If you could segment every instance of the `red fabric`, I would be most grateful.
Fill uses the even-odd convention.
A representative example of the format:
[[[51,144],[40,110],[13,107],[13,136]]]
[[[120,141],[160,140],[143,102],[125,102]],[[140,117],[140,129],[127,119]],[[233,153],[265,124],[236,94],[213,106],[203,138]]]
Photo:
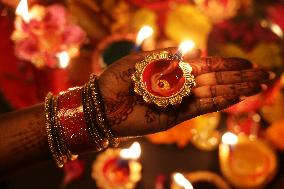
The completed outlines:
[[[25,63],[21,62],[15,57],[14,52],[13,43],[10,38],[11,34],[13,30],[13,18],[6,16],[0,18],[0,32],[1,30],[0,45],[0,88],[6,98],[14,108],[20,108],[38,102],[38,98],[36,96],[36,89],[35,84],[33,81],[33,67]]]

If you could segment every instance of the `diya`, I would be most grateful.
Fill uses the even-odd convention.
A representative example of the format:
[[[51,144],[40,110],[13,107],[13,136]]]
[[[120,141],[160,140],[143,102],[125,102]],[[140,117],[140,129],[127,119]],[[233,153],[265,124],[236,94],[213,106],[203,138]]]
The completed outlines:
[[[191,131],[193,136],[192,137],[191,141],[193,145],[197,148],[201,150],[209,151],[218,148],[219,143],[221,138],[221,135],[217,128],[220,122],[221,116],[220,112],[213,112],[215,113],[210,113],[203,115],[197,117],[193,119],[194,127]]]
[[[219,159],[222,173],[231,184],[236,188],[244,188],[249,189],[262,188],[274,177],[276,170],[277,164],[277,160],[276,155],[273,149],[266,143],[260,139],[249,139],[249,137],[243,136],[239,136],[227,133],[226,137],[222,136],[222,143],[219,147]],[[224,142],[224,138],[229,139]]]
[[[135,35],[133,34],[113,34],[103,39],[102,40],[97,46],[92,56],[92,71],[97,74],[100,74],[106,67],[114,62],[119,59],[131,53],[135,47]]]
[[[141,95],[146,103],[153,103],[160,107],[166,107],[169,105],[177,105],[181,103],[182,99],[190,94],[192,89],[195,85],[194,77],[191,73],[193,68],[186,62],[182,61],[182,56],[179,52],[175,54],[173,54],[167,51],[161,51],[163,52],[153,53],[147,56],[142,60],[136,63],[135,68],[135,72],[132,77],[132,79],[135,83],[134,90],[138,95]]]
[[[96,49],[93,54],[92,60],[92,64],[93,72],[97,74],[99,74],[109,65],[110,65],[121,58],[133,52],[139,51],[143,48],[145,51],[145,41],[149,42],[153,40],[145,40],[151,37],[153,33],[154,32],[152,28],[148,26],[144,26],[138,31],[137,35],[133,33],[115,33],[101,40],[97,46]],[[153,46],[153,44],[151,44],[147,43],[146,46]],[[150,48],[151,50],[151,47],[147,47]]]
[[[112,188],[121,189],[133,189],[141,179],[141,173],[142,167],[140,162],[136,158],[140,156],[134,153],[131,147],[128,149],[109,149],[99,155],[93,164],[92,169],[92,178],[96,181],[96,185],[102,189],[114,189]],[[126,153],[122,154],[125,150],[130,151]],[[127,159],[126,155],[130,156]],[[140,145],[139,148],[140,150]]]

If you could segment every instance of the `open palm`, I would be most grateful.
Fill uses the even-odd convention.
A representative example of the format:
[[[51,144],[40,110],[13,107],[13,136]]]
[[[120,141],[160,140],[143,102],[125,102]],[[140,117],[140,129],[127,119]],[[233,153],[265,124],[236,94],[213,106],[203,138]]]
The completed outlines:
[[[104,102],[107,117],[112,129],[117,136],[131,135],[136,136],[165,130],[183,121],[194,117],[203,114],[216,111],[221,110],[240,101],[240,96],[249,96],[260,92],[262,83],[266,82],[271,77],[270,73],[262,69],[252,68],[252,64],[248,61],[244,59],[236,58],[209,57],[199,58],[198,51],[186,56],[185,61],[189,63],[193,69],[193,75],[195,76],[196,86],[189,97],[185,98],[179,106],[160,109],[153,105],[144,103],[141,97],[135,94],[133,90],[133,84],[131,77],[135,70],[135,63],[141,60],[149,54],[154,53],[153,52],[144,52],[131,54],[119,60],[107,68],[99,78],[99,82],[100,88]],[[176,48],[164,49],[175,53]]]

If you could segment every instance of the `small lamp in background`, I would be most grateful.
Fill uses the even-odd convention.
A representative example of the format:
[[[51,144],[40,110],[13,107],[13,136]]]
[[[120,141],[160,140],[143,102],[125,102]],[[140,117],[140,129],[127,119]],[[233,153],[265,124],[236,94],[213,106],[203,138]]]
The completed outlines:
[[[139,158],[141,154],[141,150],[139,142],[134,142],[130,148],[120,149],[109,149],[102,153],[98,155],[97,159],[94,162],[92,168],[92,178],[95,180],[98,187],[106,189],[111,189],[115,188],[120,189],[133,189],[137,184],[141,178],[141,173],[142,167],[140,161],[139,163]]]
[[[262,188],[274,177],[277,165],[277,160],[276,155],[274,151],[266,142],[261,139],[253,137],[253,140],[251,137],[243,135],[236,135],[230,132],[228,132],[222,135],[222,142],[219,146],[219,154],[220,168],[222,173],[231,184],[232,185],[237,188],[246,188],[250,189],[255,188]]]
[[[93,70],[92,71],[98,75],[99,74],[109,65],[110,65],[121,58],[135,51],[140,51],[144,45],[148,44],[149,39],[152,35],[154,33],[153,29],[149,26],[144,26],[139,30],[137,34],[129,33],[115,33],[102,39],[97,46],[96,49],[93,54],[92,61],[92,66]]]
[[[142,47],[143,43],[147,42],[148,39],[153,35],[154,31],[151,27],[146,25],[147,26],[143,26],[139,31],[137,35],[135,43],[135,47],[134,50],[136,51],[140,51]],[[148,48],[147,50],[149,50]]]

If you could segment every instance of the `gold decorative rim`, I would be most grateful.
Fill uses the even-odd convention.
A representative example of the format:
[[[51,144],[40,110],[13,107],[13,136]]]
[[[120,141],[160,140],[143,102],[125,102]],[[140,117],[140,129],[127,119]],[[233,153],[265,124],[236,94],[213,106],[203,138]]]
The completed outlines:
[[[142,80],[142,75],[144,71],[148,64],[152,62],[152,61],[164,59],[167,60],[175,60],[176,58],[174,55],[167,51],[163,51],[158,53],[153,53],[147,56],[141,61],[136,63],[135,68],[135,72],[132,76],[132,80],[134,81],[135,87],[134,85],[134,90],[137,94],[142,96],[145,102],[149,103],[153,103],[160,107],[165,107],[169,105],[177,105],[181,103],[183,97],[188,96],[191,92],[192,88],[195,86],[195,82],[194,77],[191,73],[192,72],[192,68],[188,63],[181,61],[179,62],[179,66],[183,72],[183,76],[185,77],[185,81],[184,84],[179,91],[172,95],[167,97],[162,97],[154,95],[147,90]]]

